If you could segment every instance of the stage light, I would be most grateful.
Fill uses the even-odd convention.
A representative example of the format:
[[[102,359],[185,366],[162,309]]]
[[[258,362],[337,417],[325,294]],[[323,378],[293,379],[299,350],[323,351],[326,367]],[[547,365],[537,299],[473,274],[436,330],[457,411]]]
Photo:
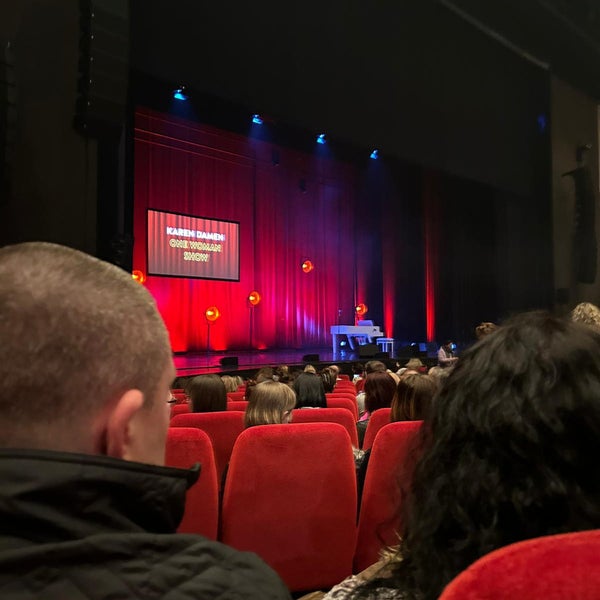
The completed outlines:
[[[219,309],[215,306],[211,306],[206,309],[205,314],[207,321],[211,322],[215,322],[221,315]]]
[[[180,86],[173,91],[173,97],[174,99],[184,101],[188,99],[188,96],[185,91],[185,86]]]
[[[325,144],[326,142],[326,135],[323,133],[322,133],[317,136],[317,143],[321,144]]]
[[[132,273],[132,278],[133,280],[138,282],[138,283],[142,284],[146,281],[146,277],[144,273],[140,270],[133,270]]]
[[[378,159],[378,150],[376,149],[374,149],[370,155],[370,158],[375,160]]]
[[[254,114],[252,118],[252,121],[254,124],[261,125],[263,124],[263,120],[260,116],[259,114]]]
[[[355,307],[355,311],[357,315],[361,316],[366,314],[368,311],[368,307],[365,303],[360,303]]]
[[[255,306],[259,304],[261,300],[261,298],[260,294],[256,291],[252,291],[248,296],[248,301],[251,306]]]
[[[314,268],[314,264],[309,260],[304,260],[301,265],[301,268],[304,273],[310,273]]]

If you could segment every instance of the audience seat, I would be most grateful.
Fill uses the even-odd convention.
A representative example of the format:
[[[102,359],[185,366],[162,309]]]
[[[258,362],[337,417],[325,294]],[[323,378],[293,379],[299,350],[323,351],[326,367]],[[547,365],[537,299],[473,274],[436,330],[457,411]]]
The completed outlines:
[[[349,410],[352,414],[355,422],[358,421],[358,409],[356,401],[344,396],[338,396],[334,394],[326,394],[326,400],[327,408],[345,408]]]
[[[172,390],[171,394],[177,401],[179,403],[183,403],[187,402],[187,398],[184,392],[173,392]]]
[[[216,470],[212,445],[208,435],[199,429],[178,427],[169,429],[166,443],[165,464],[169,466],[187,469],[197,463],[201,465],[200,478],[187,492],[184,516],[177,530],[180,533],[190,533],[199,534],[213,540],[217,540],[218,524],[218,487]]]
[[[339,382],[340,381],[350,381],[350,378],[348,374],[339,374],[338,377],[338,384]]]
[[[277,571],[289,588],[294,592],[328,588],[345,578],[352,571],[352,555],[356,540],[356,483],[353,453],[344,429],[336,423],[307,423],[303,424],[267,425],[248,428],[238,438],[231,457],[224,493],[221,523],[221,541],[237,549],[255,552]],[[320,412],[315,409],[300,412]]]
[[[358,436],[356,422],[351,412],[344,408],[306,408],[304,409],[294,409],[292,412],[292,423],[307,423],[322,422],[337,423],[343,426],[349,434],[351,445],[358,449]]]
[[[377,433],[382,427],[390,423],[391,415],[391,407],[385,407],[376,410],[371,415],[367,424],[367,428],[365,432],[362,448],[364,451],[371,449],[372,446]]]
[[[233,401],[244,400],[245,394],[245,389],[241,391],[231,392],[227,392],[227,397],[228,401]]]
[[[357,545],[354,560],[354,572],[358,573],[378,560],[380,549],[398,544],[399,510],[402,500],[405,486],[409,483],[413,468],[418,456],[418,444],[421,421],[404,421],[387,424],[378,433],[373,444],[366,474],[360,509]]]
[[[227,410],[230,411],[241,411],[245,412],[246,409],[248,405],[248,401],[242,400],[238,400],[236,401],[229,401],[227,404]]]
[[[348,393],[356,397],[356,391],[353,383],[349,382],[338,381],[334,388],[333,393]]]
[[[177,415],[170,422],[170,427],[196,427],[206,432],[211,440],[214,452],[218,481],[221,482],[223,473],[229,461],[235,440],[244,429],[244,413],[240,411],[220,411],[218,412],[192,413]]]
[[[190,411],[190,407],[188,403],[187,402],[183,404],[175,404],[171,406],[171,418],[175,417],[176,415],[189,413]]]
[[[563,599],[596,600],[600,593],[600,530],[593,530],[540,537],[512,544],[494,551],[482,557],[451,581],[440,596],[440,600],[516,600]]]

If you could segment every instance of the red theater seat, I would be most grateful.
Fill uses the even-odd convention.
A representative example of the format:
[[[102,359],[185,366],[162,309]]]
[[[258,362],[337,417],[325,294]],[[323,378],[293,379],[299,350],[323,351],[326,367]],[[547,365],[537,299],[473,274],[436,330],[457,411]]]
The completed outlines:
[[[338,380],[343,381],[350,381],[350,379],[349,375],[345,374],[339,374],[338,376]],[[339,384],[339,381],[338,382]]]
[[[501,548],[482,557],[451,581],[440,596],[440,600],[554,600],[563,599],[596,600],[600,593],[600,530],[585,531],[541,537],[520,542]]]
[[[191,413],[175,416],[170,423],[170,427],[196,427],[206,432],[211,440],[214,452],[218,479],[220,483],[223,472],[229,461],[235,441],[244,428],[244,413],[240,411],[218,411],[220,412]]]
[[[193,533],[203,535],[216,541],[218,528],[218,485],[213,451],[211,442],[207,434],[199,429],[178,427],[179,428],[169,428],[166,445],[165,464],[169,466],[187,469],[197,463],[201,463],[201,470],[199,480],[187,491],[185,511],[182,521],[177,531],[181,533]]]
[[[228,401],[235,401],[244,400],[245,394],[245,389],[241,391],[231,392],[227,392],[227,397]]]
[[[356,401],[344,396],[338,396],[334,394],[326,394],[326,400],[327,408],[345,408],[351,412],[353,416],[355,422],[358,421],[358,409]]]
[[[224,492],[221,523],[222,541],[235,548],[255,552],[276,570],[292,592],[328,588],[348,576],[352,569],[352,556],[356,540],[356,481],[353,454],[345,430],[336,423],[308,423],[300,424],[255,426],[247,429],[238,437],[231,459]]]
[[[240,400],[236,401],[231,401],[227,403],[227,410],[230,411],[245,411],[248,405],[248,401]]]
[[[171,418],[175,417],[176,415],[189,413],[190,412],[190,408],[188,403],[184,403],[186,404],[175,404],[171,406]]]
[[[344,408],[316,408],[310,409],[306,408],[304,409],[294,409],[292,412],[292,423],[307,423],[322,422],[337,423],[343,426],[349,434],[352,446],[358,448],[358,436],[356,422],[351,412]]]
[[[354,573],[360,572],[378,560],[380,551],[383,547],[398,545],[397,531],[400,525],[398,515],[402,497],[402,488],[409,482],[418,454],[418,434],[422,421],[406,421],[388,424],[379,431],[372,448],[365,479],[360,510],[357,545],[354,561]]]
[[[364,451],[371,449],[376,435],[382,427],[390,423],[391,413],[391,407],[385,407],[376,410],[370,416],[364,438],[362,448]]]

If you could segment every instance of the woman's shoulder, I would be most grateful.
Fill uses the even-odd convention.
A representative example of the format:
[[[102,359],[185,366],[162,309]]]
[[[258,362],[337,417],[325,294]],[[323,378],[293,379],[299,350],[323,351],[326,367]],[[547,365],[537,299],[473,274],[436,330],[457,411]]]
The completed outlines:
[[[365,583],[364,579],[358,576],[351,576],[332,588],[328,593],[322,596],[322,600],[343,600],[356,597],[356,591],[361,585]],[[380,587],[367,591],[360,595],[361,600],[402,600],[402,593],[396,589],[384,587]]]

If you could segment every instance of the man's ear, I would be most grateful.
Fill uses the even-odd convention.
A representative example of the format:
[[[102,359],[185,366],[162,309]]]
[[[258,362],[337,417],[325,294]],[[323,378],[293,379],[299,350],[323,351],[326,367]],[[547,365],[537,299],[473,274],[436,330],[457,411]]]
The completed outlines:
[[[132,421],[141,409],[144,403],[144,398],[142,392],[136,389],[131,389],[124,393],[119,399],[107,417],[105,433],[105,454],[111,457],[123,459],[128,457],[132,442]]]

